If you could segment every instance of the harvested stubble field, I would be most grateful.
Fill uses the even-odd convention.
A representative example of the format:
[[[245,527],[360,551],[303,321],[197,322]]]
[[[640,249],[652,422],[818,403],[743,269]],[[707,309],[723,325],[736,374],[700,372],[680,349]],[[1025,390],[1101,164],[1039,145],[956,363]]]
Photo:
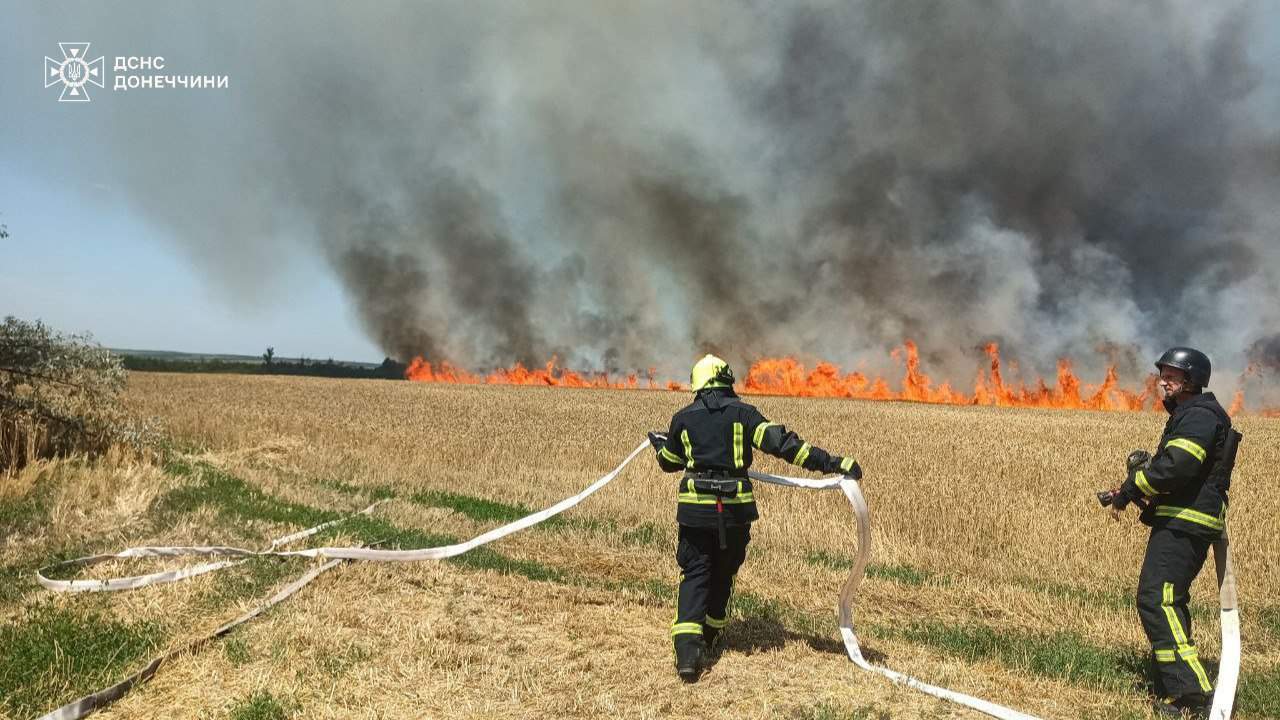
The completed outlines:
[[[447,562],[342,565],[259,619],[175,663],[96,718],[277,718],[770,717],[787,718],[982,717],[859,671],[843,656],[833,605],[854,551],[852,514],[839,494],[759,488],[761,515],[740,581],[724,650],[700,683],[686,687],[671,670],[668,630],[676,581],[673,482],[644,454],[607,488],[558,519]],[[112,594],[52,595],[33,585],[30,571],[57,558],[144,544],[225,544],[248,547],[386,499],[372,517],[337,526],[311,543],[417,547],[464,539],[573,494],[609,470],[688,398],[682,393],[440,385],[279,377],[133,374],[128,399],[139,412],[163,418],[179,446],[164,463],[148,465],[125,457],[37,464],[4,481],[0,502],[0,712],[19,719],[35,715],[133,672],[157,653],[206,633],[310,567],[310,562],[261,560],[176,584]],[[1146,533],[1133,516],[1112,524],[1092,495],[1117,481],[1127,451],[1156,442],[1164,417],[1153,413],[1095,413],[754,397],[763,412],[823,447],[859,458],[873,517],[875,556],[856,611],[865,648],[878,663],[1047,718],[1147,718],[1141,677],[1144,642],[1131,599]],[[1237,423],[1246,435],[1229,519],[1243,608],[1244,666],[1238,717],[1280,717],[1280,530],[1275,499],[1280,421],[1244,418]],[[1196,634],[1203,657],[1217,658],[1216,590],[1208,567],[1194,587]],[[161,563],[97,565],[83,576],[99,577],[155,570]],[[794,474],[784,464],[765,458],[759,469]]]

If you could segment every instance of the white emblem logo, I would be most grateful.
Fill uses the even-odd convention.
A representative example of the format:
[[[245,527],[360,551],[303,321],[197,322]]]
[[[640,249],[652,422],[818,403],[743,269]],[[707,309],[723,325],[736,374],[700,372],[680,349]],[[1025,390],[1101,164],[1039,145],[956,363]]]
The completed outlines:
[[[60,81],[63,85],[59,102],[87,102],[91,99],[88,94],[86,84],[91,83],[100,88],[104,88],[104,56],[91,61],[86,60],[90,43],[63,43],[59,42],[63,57],[61,61],[45,56],[44,71],[44,87],[49,87]]]

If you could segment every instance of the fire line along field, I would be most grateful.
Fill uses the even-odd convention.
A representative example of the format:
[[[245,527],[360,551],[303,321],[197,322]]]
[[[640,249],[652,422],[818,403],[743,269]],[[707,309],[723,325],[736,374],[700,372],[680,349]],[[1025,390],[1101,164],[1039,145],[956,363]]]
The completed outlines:
[[[758,486],[761,517],[737,586],[723,652],[698,685],[686,686],[671,672],[670,623],[677,578],[672,483],[646,452],[605,489],[553,520],[445,562],[342,564],[254,621],[172,663],[96,717],[498,717],[788,718],[982,717],[856,669],[846,657],[835,626],[834,601],[856,551],[853,516],[840,494]],[[5,574],[2,708],[11,718],[28,717],[110,684],[268,597],[318,561],[262,559],[181,582],[127,592],[50,595],[28,586],[33,563],[138,545],[227,545],[248,548],[384,500],[368,517],[334,526],[306,544],[415,548],[467,539],[568,497],[603,475],[688,399],[682,392],[365,381],[262,376],[133,373],[126,394],[132,410],[163,418],[179,445],[163,468],[113,456],[93,465],[72,459],[38,462],[17,473],[15,487],[48,487],[40,522],[26,523],[3,546]],[[1146,642],[1134,617],[1132,594],[1145,534],[1137,522],[1111,523],[1092,496],[1118,476],[1130,447],[1158,436],[1163,416],[1153,412],[1064,411],[754,395],[750,401],[825,446],[855,453],[868,473],[861,485],[871,506],[875,552],[855,608],[864,650],[873,662],[1041,717],[1141,718],[1149,711],[1140,680]],[[1280,564],[1273,468],[1280,459],[1280,420],[1246,416],[1237,421],[1249,441],[1238,465],[1232,507],[1232,546],[1243,606],[1244,659],[1237,717],[1275,717],[1280,706]],[[1193,621],[1201,654],[1213,669],[1218,653],[1216,589],[1208,569],[1193,586]],[[118,560],[83,570],[76,577],[115,577],[182,565],[180,561]],[[38,676],[10,677],[18,665],[44,668]],[[768,459],[760,469],[786,475],[784,464]]]

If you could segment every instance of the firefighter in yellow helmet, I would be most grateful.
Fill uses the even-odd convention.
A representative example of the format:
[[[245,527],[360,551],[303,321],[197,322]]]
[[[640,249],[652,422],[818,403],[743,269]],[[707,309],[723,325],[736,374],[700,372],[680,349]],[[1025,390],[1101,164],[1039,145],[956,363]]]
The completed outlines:
[[[734,376],[726,361],[708,354],[694,365],[690,376],[694,401],[674,414],[667,433],[649,433],[660,467],[666,472],[684,472],[677,486],[679,537],[676,559],[682,571],[676,616],[671,627],[678,675],[688,682],[696,681],[703,668],[705,651],[710,650],[727,622],[727,606],[735,575],[745,558],[751,523],[759,518],[747,472],[757,449],[810,471],[861,477],[861,469],[853,458],[833,455],[806,442],[780,424],[768,421],[755,407],[742,401],[733,390]]]

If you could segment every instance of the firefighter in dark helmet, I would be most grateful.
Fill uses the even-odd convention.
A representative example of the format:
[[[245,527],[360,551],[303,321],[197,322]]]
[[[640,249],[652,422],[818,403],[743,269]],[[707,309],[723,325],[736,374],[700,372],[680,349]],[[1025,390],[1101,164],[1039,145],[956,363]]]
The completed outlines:
[[[1177,346],[1167,351],[1155,362],[1169,417],[1154,456],[1139,450],[1130,455],[1127,480],[1113,492],[1112,513],[1117,519],[1131,501],[1144,506],[1140,520],[1151,528],[1137,589],[1137,611],[1152,647],[1158,698],[1154,707],[1160,715],[1177,716],[1205,712],[1213,688],[1194,643],[1188,609],[1189,589],[1205,560],[1210,547],[1224,532],[1231,472],[1240,435],[1232,429],[1230,417],[1211,392],[1205,391],[1211,376],[1211,362],[1204,352]]]
[[[757,449],[811,471],[861,477],[861,467],[850,457],[838,457],[810,444],[780,424],[768,421],[755,407],[742,401],[733,390],[734,377],[726,361],[708,354],[694,365],[690,377],[695,400],[674,415],[667,433],[649,433],[661,468],[666,472],[683,472],[677,486],[679,537],[676,559],[682,571],[677,610],[671,629],[678,674],[688,682],[696,681],[703,667],[704,651],[711,648],[727,621],[727,607],[734,578],[745,557],[752,522],[759,518],[747,473]]]

